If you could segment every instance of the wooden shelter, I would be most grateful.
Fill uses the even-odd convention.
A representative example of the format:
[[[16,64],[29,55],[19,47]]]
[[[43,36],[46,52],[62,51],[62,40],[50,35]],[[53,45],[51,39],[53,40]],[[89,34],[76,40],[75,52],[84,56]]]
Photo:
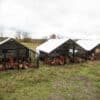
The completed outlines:
[[[76,43],[82,47],[86,52],[87,58],[87,60],[100,60],[100,40],[78,40]],[[80,52],[81,52],[81,51],[80,50]]]
[[[68,63],[72,63],[85,61],[86,59],[87,54],[86,56],[86,50],[79,45],[73,40],[67,38],[65,39],[51,39],[44,43],[38,47],[37,46],[36,50],[38,54],[40,59],[44,61],[44,62],[49,64],[58,65],[58,64],[61,65]]]
[[[8,38],[0,42],[0,65],[1,69],[4,68],[2,69],[15,68],[25,68],[32,67],[32,54],[36,53],[29,48],[23,45],[14,39],[10,38]]]

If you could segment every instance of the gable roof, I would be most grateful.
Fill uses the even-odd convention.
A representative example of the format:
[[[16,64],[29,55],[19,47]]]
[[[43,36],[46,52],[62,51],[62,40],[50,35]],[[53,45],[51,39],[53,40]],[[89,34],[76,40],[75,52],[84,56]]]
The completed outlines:
[[[6,43],[11,40],[14,41],[15,41],[21,45],[22,46],[29,49],[34,52],[36,51],[32,50],[33,49],[26,46],[12,38],[6,38],[8,39],[3,39],[5,40],[0,41],[0,45],[2,45]]]
[[[100,44],[100,40],[78,40],[76,43],[81,46],[81,47],[87,51],[90,51]]]
[[[51,39],[42,44],[36,48],[36,52],[39,53],[41,51],[48,53],[50,53],[58,47],[60,46],[69,40],[71,40],[67,38],[65,39]]]
[[[6,37],[0,37],[0,42],[8,38]]]
[[[6,38],[8,39],[3,39],[5,40],[0,41],[0,45],[1,45],[7,42],[13,38]]]

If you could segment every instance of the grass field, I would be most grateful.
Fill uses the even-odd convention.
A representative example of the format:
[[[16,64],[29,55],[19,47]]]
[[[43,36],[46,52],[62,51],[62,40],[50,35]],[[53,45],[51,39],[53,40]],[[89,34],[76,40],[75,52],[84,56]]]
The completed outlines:
[[[35,69],[21,70],[20,71],[16,70],[12,70],[4,71],[0,72],[0,100],[100,100],[100,62],[88,62],[83,64],[78,64],[59,66],[51,66],[43,65],[41,62],[41,65],[39,69]]]
[[[98,61],[96,62],[89,62],[81,64],[76,64],[60,66],[51,66],[43,65],[41,62],[40,67],[41,68],[37,69],[19,70],[13,70],[1,71],[0,74],[0,100],[99,100],[100,98],[100,62]],[[42,44],[37,42],[38,43],[22,43],[25,45],[33,49],[34,51],[37,46],[37,45]]]
[[[42,43],[28,43],[22,42],[22,44],[30,48],[35,51],[36,47]]]

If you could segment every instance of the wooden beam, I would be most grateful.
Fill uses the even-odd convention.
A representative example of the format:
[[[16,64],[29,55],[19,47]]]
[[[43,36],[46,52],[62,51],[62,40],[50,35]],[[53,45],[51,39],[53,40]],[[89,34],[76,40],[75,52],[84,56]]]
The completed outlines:
[[[88,58],[88,54],[89,54],[87,50],[85,54],[86,55],[85,59],[87,62]]]
[[[39,68],[39,56],[37,56],[36,63],[36,68]]]
[[[75,61],[75,44],[73,42],[73,64]]]

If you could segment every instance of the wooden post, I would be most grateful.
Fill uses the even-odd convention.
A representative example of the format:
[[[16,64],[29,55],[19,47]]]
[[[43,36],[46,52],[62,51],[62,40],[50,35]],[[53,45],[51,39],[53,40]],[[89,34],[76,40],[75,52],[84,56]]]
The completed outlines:
[[[85,57],[86,55],[85,59],[87,62],[88,58],[88,52],[86,50]]]
[[[17,55],[16,56],[18,61],[19,57],[19,50],[18,49],[16,51]]]
[[[4,69],[6,69],[6,53],[4,53]]]
[[[29,55],[29,49],[26,48],[26,56],[28,59]]]
[[[73,64],[75,61],[75,44],[73,42]]]
[[[18,66],[17,67],[19,71],[19,49],[17,49],[17,56]]]
[[[4,55],[4,69],[6,69],[6,54],[7,52],[4,48],[3,51],[2,51]]]
[[[36,63],[36,67],[39,68],[39,56],[37,56]]]

